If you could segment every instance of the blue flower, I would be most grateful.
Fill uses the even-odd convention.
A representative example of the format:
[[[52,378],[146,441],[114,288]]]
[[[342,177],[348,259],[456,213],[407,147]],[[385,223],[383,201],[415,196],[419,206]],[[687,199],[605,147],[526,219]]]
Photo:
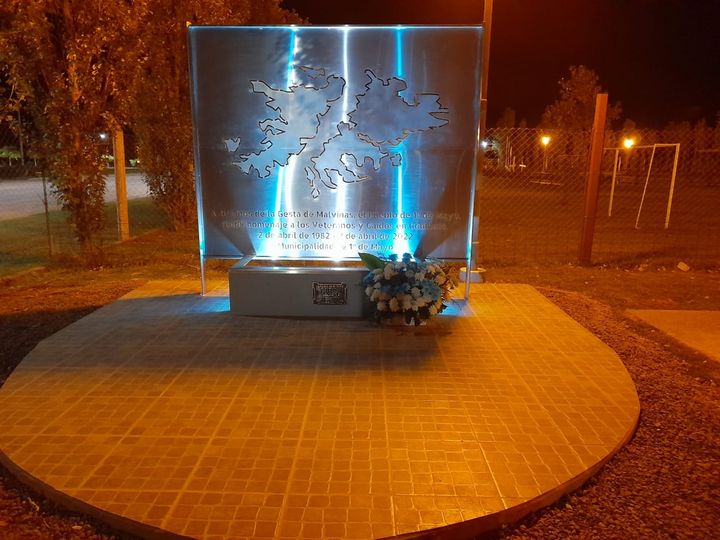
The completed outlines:
[[[427,294],[431,297],[434,302],[441,298],[442,292],[441,288],[433,281],[426,280],[421,282],[420,286],[422,290],[423,294]]]

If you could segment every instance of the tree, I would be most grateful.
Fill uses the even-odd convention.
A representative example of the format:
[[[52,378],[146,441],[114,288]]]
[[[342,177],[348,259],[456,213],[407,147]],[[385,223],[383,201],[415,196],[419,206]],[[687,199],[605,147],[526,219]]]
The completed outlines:
[[[125,41],[135,21],[126,15],[132,0],[119,0],[115,2],[87,2],[83,0],[11,0],[5,4],[4,30],[0,36],[0,61],[7,65],[9,82],[26,105],[37,133],[34,149],[42,158],[53,187],[64,210],[68,211],[73,230],[86,255],[95,251],[97,233],[103,227],[105,182],[103,175],[104,164],[97,136],[114,120],[115,101],[119,96],[118,66],[122,64],[126,51]]]
[[[265,24],[298,23],[303,22],[295,13],[281,9],[279,0],[142,0],[141,5],[147,31],[137,43],[134,68],[130,77],[130,127],[137,138],[139,163],[153,199],[168,216],[173,228],[183,228],[193,223],[196,215],[188,72],[187,29],[188,24]]]
[[[541,121],[541,127],[546,128],[571,129],[591,129],[593,125],[596,95],[602,92],[598,74],[594,71],[584,66],[571,66],[569,70],[570,74],[568,78],[561,78],[559,82],[560,90],[560,98],[545,109]],[[610,123],[619,119],[623,110],[618,102],[608,106],[607,117],[607,122]]]
[[[637,123],[631,119],[628,118],[623,121],[622,127],[622,131],[628,133],[633,132],[637,130]]]
[[[516,121],[516,112],[513,108],[509,107],[505,107],[501,116],[496,123],[496,127],[501,128],[511,128],[515,127]]]

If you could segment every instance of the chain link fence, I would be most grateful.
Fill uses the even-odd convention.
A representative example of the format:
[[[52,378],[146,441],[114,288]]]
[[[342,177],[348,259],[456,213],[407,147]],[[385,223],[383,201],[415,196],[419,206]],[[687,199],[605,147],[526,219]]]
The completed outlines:
[[[66,213],[61,210],[50,181],[43,177],[42,163],[33,159],[22,142],[15,123],[1,122],[0,127],[0,277],[45,264],[52,258],[78,255],[80,251]],[[145,232],[165,226],[168,222],[163,213],[152,203],[134,151],[131,146],[126,152],[128,208],[131,235],[136,236]],[[107,160],[104,228],[98,237],[101,246],[117,242],[119,237],[112,143],[108,134],[98,134],[96,138]]]
[[[689,260],[711,265],[720,262],[720,129],[702,126],[660,130],[638,129],[606,132],[592,260],[597,263],[620,263],[653,257]],[[485,158],[479,186],[477,210],[479,218],[479,258],[485,266],[525,263],[576,263],[582,220],[590,135],[587,131],[498,128],[489,130],[484,143]],[[28,156],[16,131],[5,121],[0,127],[0,276],[46,263],[50,257],[80,253],[66,215],[59,207],[50,182],[42,180],[42,165]],[[130,136],[126,138],[130,231],[133,236],[168,225],[166,216],[150,199]],[[105,226],[100,238],[102,245],[118,241],[118,231],[111,140],[97,136],[108,157]]]
[[[485,158],[480,178],[477,214],[479,218],[479,256],[483,264],[492,265],[536,261],[569,261],[577,250],[579,229],[581,219],[584,183],[590,136],[589,132],[509,128],[489,130],[483,143]]]
[[[701,126],[694,128],[612,131],[606,132],[599,189],[599,203],[593,246],[593,262],[620,262],[652,257],[667,257],[680,260],[686,259],[712,264],[720,262],[720,129]],[[583,131],[498,128],[489,130],[484,143],[485,160],[480,181],[478,203],[480,260],[487,265],[542,262],[565,263],[576,261],[582,222],[590,133]]]

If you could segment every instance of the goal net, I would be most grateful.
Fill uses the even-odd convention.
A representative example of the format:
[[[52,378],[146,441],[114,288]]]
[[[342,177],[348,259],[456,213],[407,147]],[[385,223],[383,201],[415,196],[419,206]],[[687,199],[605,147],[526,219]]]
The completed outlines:
[[[635,228],[639,228],[641,216],[644,208],[658,209],[662,206],[662,216],[664,228],[668,229],[669,224],[673,197],[675,188],[680,147],[680,143],[656,143],[658,144],[634,146],[630,148],[613,148],[614,154],[612,177],[608,209],[608,216],[612,216],[614,202],[619,192],[627,190],[640,191],[635,224]],[[651,214],[657,219],[655,211]]]

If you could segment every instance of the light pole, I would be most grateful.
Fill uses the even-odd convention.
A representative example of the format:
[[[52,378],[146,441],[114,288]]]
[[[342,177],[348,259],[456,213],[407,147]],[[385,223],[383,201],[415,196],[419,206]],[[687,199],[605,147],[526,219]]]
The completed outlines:
[[[116,205],[118,229],[118,237],[121,242],[130,239],[128,210],[124,144],[124,135],[122,129],[116,125],[112,127],[112,135],[102,131],[98,136],[104,145],[110,143],[112,146],[112,153],[116,192]]]
[[[548,146],[551,141],[551,137],[547,135],[543,135],[540,140],[543,147],[543,173],[547,173],[548,161],[548,157],[547,152]]]

